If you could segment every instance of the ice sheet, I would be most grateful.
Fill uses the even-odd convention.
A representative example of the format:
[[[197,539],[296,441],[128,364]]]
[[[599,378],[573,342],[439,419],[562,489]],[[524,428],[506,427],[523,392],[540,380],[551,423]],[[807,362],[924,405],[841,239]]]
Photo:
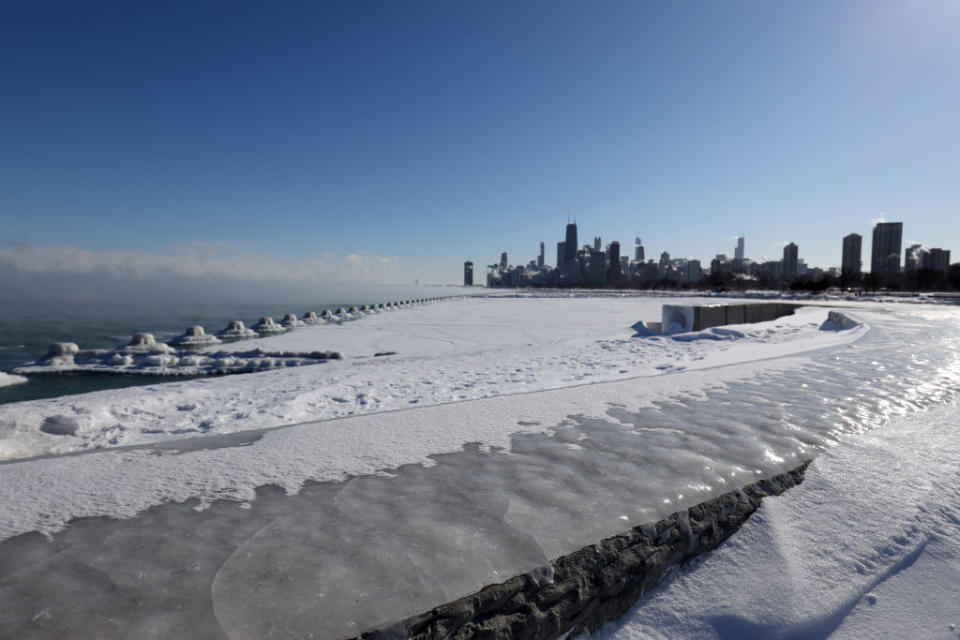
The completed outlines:
[[[659,317],[661,298],[573,298],[470,299],[398,310],[339,325],[308,326],[274,337],[215,347],[221,349],[301,352],[334,348],[348,356],[342,361],[323,361],[322,366],[295,367],[258,373],[115,390],[0,406],[0,459],[145,443],[200,434],[220,434],[295,423],[564,387],[572,385],[644,377],[798,353],[854,340],[867,330],[866,325],[845,331],[821,331],[828,311],[812,307],[770,323],[724,327],[697,333],[671,336],[639,336],[631,326],[645,316]],[[49,417],[67,417],[79,425],[74,436],[57,437],[39,430]],[[274,359],[294,363],[304,358],[249,358],[267,368]]]

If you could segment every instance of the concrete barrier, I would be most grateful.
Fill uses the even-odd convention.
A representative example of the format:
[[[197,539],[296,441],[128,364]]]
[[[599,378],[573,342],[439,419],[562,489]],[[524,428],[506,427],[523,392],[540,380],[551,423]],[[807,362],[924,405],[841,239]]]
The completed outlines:
[[[771,302],[773,303],[758,303],[723,305],[662,305],[662,326],[664,331],[697,331],[723,325],[753,323],[769,321],[788,315],[792,315],[801,304]]]

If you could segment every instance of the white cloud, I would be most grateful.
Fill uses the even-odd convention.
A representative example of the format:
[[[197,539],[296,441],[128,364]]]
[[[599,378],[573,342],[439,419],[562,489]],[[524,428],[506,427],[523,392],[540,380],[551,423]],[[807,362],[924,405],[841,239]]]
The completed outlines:
[[[285,262],[257,254],[239,252],[227,243],[191,243],[174,246],[172,255],[160,255],[136,251],[97,251],[75,247],[44,247],[14,246],[0,247],[0,265],[22,272],[38,274],[103,275],[127,278],[165,278],[220,279],[263,282],[272,281],[299,282],[362,282],[390,283],[405,280],[397,259],[363,252],[340,256],[327,252],[316,257],[296,262]]]
[[[787,241],[778,241],[771,244],[770,247],[782,248],[789,244],[789,242]]]

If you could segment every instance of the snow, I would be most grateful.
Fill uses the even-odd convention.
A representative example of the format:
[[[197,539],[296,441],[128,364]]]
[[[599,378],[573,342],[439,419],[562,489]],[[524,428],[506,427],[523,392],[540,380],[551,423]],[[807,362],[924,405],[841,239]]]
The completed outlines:
[[[258,335],[255,331],[244,326],[244,322],[237,320],[230,322],[226,328],[216,333],[217,337],[227,340],[252,338]]]
[[[5,373],[6,372],[0,372],[0,387],[3,387],[12,385],[25,383],[27,382],[27,378],[23,376]]]
[[[714,638],[956,638],[960,615],[960,476],[957,471],[960,449],[956,428],[960,421],[960,404],[955,403],[899,418],[822,453],[808,469],[805,482],[781,497],[767,499],[742,529],[718,549],[645,598],[629,615],[594,634],[595,638],[637,639]]]
[[[913,444],[940,433],[933,423],[956,424],[956,413],[938,417],[936,405],[954,402],[960,381],[960,313],[950,308],[843,309],[854,328],[831,327],[829,310],[810,308],[769,323],[723,327],[691,334],[637,337],[630,325],[659,313],[659,305],[637,300],[572,298],[467,300],[429,309],[413,308],[349,323],[305,328],[258,342],[293,348],[309,332],[347,329],[352,357],[325,365],[92,394],[0,407],[0,445],[6,458],[103,446],[102,450],[0,463],[0,611],[0,636],[19,637],[41,625],[58,635],[99,636],[104,619],[138,637],[308,637],[343,637],[431,608],[611,535],[816,457],[843,456],[846,444],[878,439],[875,476],[904,474],[918,483],[907,494],[895,486],[877,509],[850,508],[850,525],[819,532],[837,548],[836,557],[856,560],[819,583],[839,601],[848,596],[831,578],[878,597],[869,614],[893,600],[882,583],[851,574],[877,572],[904,547],[916,548],[909,526],[898,527],[897,512],[928,516],[910,505],[931,505],[930,525],[945,528],[955,516],[932,499],[945,486],[942,505],[957,505],[944,460],[956,459],[956,443],[941,442],[942,458],[931,456],[932,472],[910,472],[931,453]],[[835,601],[801,590],[774,612],[808,611]],[[909,544],[861,544],[848,529],[866,521],[864,513],[878,519],[864,541],[908,539]],[[267,429],[257,428],[338,410],[369,413]],[[868,499],[842,481],[812,498]],[[813,533],[786,526],[775,553]],[[396,356],[369,358],[370,350],[403,345]],[[854,467],[860,452],[837,458],[836,468]],[[775,578],[808,570],[788,563]],[[820,560],[812,559],[809,571],[819,576]],[[39,432],[43,423],[60,434]]]
[[[238,431],[583,384],[651,376],[798,353],[854,340],[869,329],[863,324],[846,334],[819,330],[829,312],[812,307],[773,322],[731,326],[669,337],[640,337],[632,327],[639,318],[659,316],[660,299],[612,298],[585,299],[564,297],[467,299],[367,316],[361,320],[304,327],[278,335],[217,346],[161,362],[137,356],[115,361],[110,353],[94,354],[81,365],[87,369],[122,370],[132,373],[263,371],[257,374],[122,389],[0,406],[0,459],[151,442],[190,435],[234,433]],[[49,414],[71,416],[80,426],[74,439],[49,438],[36,429]],[[343,361],[319,360],[315,352],[330,349],[343,354]],[[46,369],[23,367],[22,372]]]

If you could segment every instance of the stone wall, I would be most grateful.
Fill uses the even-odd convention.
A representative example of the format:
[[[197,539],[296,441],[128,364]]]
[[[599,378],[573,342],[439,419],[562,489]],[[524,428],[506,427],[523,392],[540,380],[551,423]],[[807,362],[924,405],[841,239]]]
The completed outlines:
[[[659,584],[666,571],[716,547],[736,531],[759,506],[763,497],[779,494],[802,481],[807,462],[792,471],[755,483],[676,513],[656,523],[639,526],[558,559],[548,566],[484,588],[479,592],[361,636],[373,640],[409,638],[420,640],[447,638],[454,639],[553,639],[567,633],[571,636],[594,629],[627,613],[644,593]]]

